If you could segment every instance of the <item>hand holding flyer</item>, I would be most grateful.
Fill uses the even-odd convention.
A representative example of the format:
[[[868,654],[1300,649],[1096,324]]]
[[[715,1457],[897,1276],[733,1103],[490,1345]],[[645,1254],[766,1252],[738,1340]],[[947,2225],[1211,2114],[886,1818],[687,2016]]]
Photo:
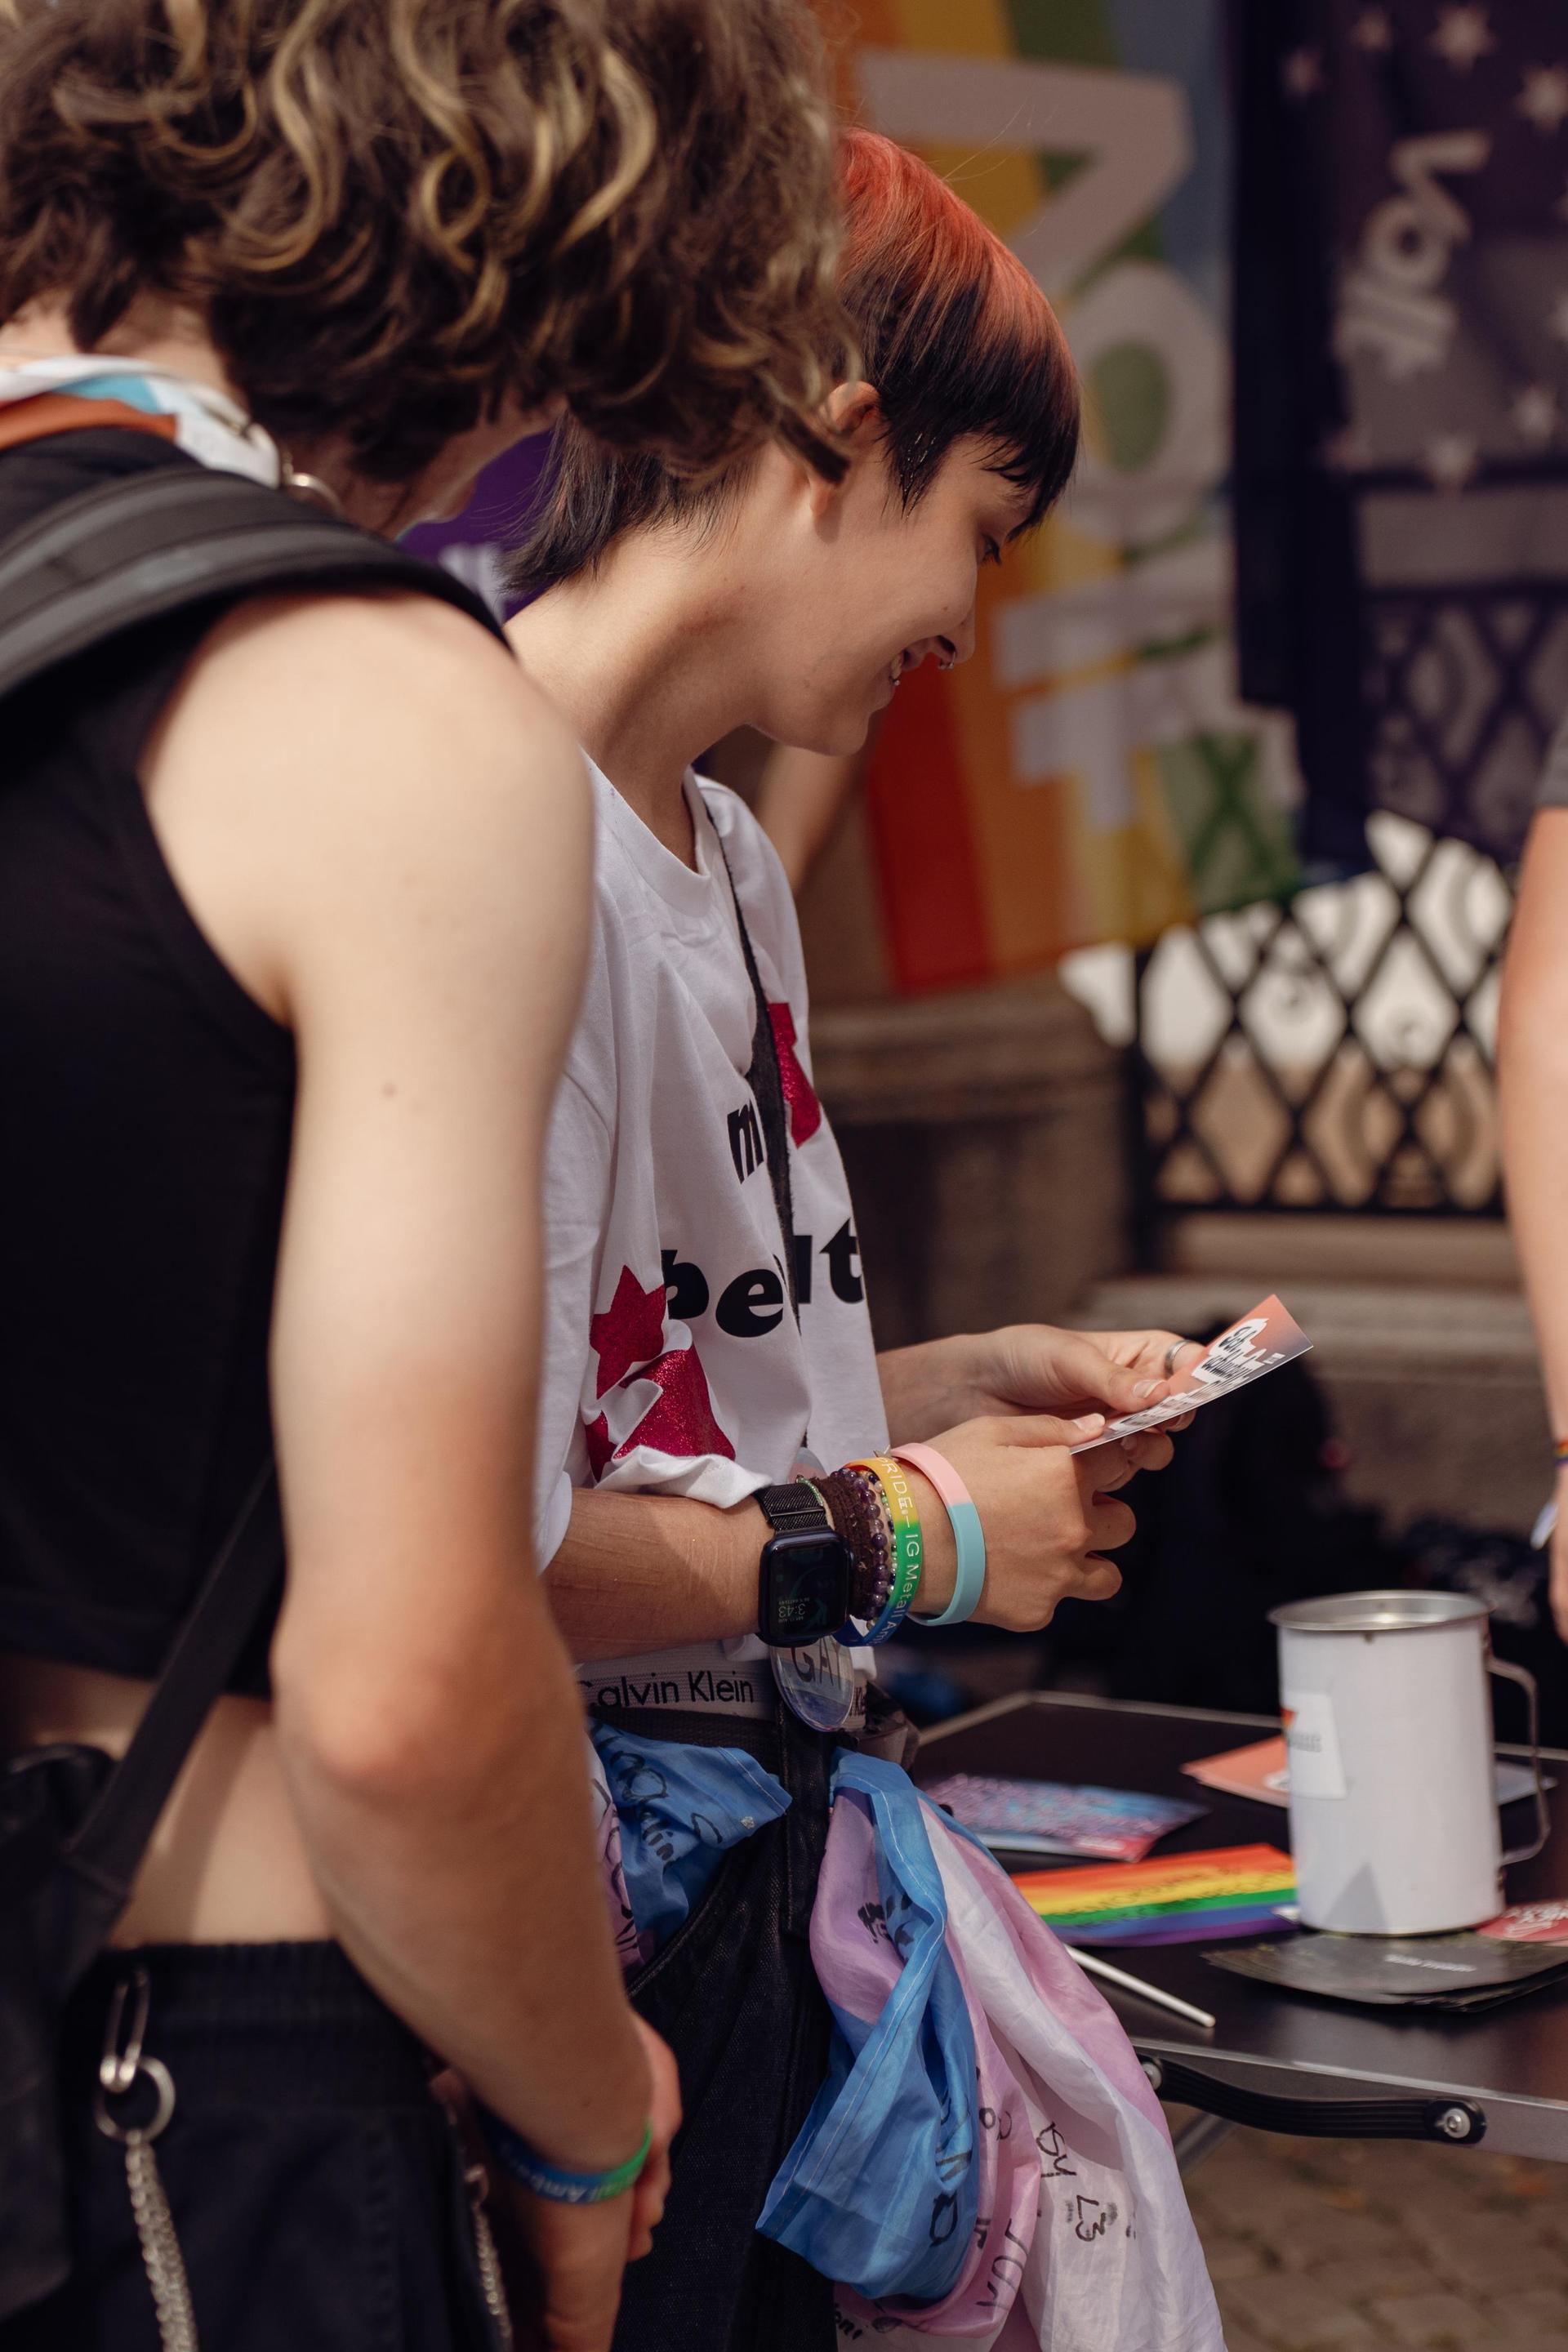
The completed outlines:
[[[1311,1344],[1277,1296],[1270,1295],[1215,1339],[1194,1367],[1178,1375],[1169,1394],[1155,1404],[1111,1422],[1100,1436],[1083,1442],[1070,1449],[1076,1454],[1121,1438],[1156,1428],[1230,1393],[1308,1352]]]

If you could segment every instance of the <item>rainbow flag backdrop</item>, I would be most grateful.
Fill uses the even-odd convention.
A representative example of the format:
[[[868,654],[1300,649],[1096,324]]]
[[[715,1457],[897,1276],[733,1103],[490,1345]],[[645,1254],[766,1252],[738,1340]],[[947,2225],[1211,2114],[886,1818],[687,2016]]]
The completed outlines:
[[[976,657],[945,678],[926,664],[889,711],[872,759],[860,849],[873,874],[884,982],[911,992],[1021,972],[1107,939],[1149,943],[1169,924],[1290,890],[1298,877],[1289,812],[1297,793],[1289,733],[1283,720],[1237,703],[1230,625],[1231,551],[1223,492],[1228,457],[1225,188],[1228,149],[1216,0],[818,0],[839,57],[847,110],[924,154],[1016,248],[1060,310],[1088,393],[1089,445],[1063,509],[1033,542],[981,575]]]

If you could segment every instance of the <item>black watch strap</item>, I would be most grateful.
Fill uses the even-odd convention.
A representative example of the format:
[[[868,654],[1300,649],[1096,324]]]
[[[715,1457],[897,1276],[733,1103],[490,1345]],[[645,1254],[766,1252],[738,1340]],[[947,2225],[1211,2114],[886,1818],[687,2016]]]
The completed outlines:
[[[787,1484],[767,1486],[756,1491],[752,1497],[776,1534],[834,1533],[833,1523],[823,1503],[809,1484],[801,1479]]]

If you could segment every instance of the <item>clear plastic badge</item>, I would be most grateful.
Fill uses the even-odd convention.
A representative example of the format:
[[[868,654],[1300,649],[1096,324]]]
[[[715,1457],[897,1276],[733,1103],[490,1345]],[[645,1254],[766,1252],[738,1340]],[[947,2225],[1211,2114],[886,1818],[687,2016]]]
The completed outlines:
[[[779,1689],[793,1711],[812,1728],[825,1733],[839,1730],[863,1712],[863,1696],[852,1651],[829,1635],[806,1647],[772,1651],[773,1670]]]

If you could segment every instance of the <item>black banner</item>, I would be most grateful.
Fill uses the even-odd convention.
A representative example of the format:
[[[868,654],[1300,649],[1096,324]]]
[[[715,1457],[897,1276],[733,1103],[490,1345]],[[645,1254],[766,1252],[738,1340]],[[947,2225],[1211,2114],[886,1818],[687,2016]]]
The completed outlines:
[[[1386,806],[1507,859],[1518,853],[1550,737],[1568,711],[1568,5],[1559,0],[1230,0],[1230,34],[1238,123],[1235,292],[1237,615],[1243,697],[1292,711],[1308,792],[1305,855],[1347,868],[1365,863],[1364,817]]]

